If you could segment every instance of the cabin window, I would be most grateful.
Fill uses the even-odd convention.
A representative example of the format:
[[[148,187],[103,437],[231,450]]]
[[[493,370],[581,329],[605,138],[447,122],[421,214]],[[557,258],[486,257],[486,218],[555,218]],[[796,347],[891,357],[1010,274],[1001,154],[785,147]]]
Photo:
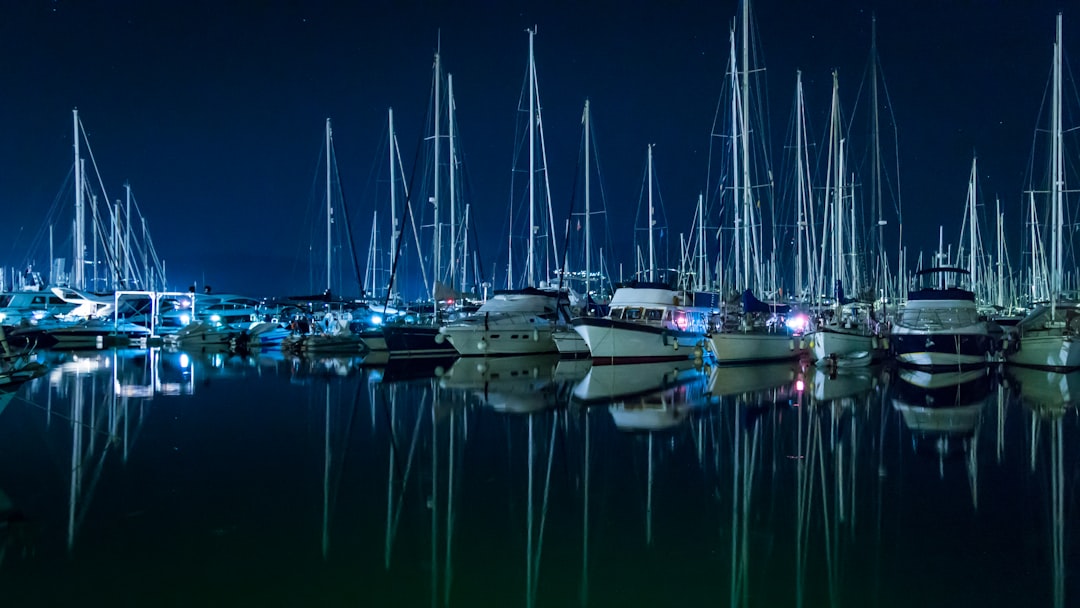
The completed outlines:
[[[35,296],[32,300],[32,305],[43,305],[47,302],[44,296]]]
[[[489,337],[491,337],[491,339],[499,339],[501,335],[502,334],[493,334]]]
[[[643,309],[639,308],[629,308],[624,311],[623,319],[632,321],[636,320],[640,320],[642,317]]]
[[[646,320],[651,321],[661,321],[664,315],[664,311],[657,309],[648,309],[646,312]]]

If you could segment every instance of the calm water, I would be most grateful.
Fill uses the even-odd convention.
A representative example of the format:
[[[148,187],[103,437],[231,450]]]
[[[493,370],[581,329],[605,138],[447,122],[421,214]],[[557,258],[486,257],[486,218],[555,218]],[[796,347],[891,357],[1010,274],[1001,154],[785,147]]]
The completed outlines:
[[[0,400],[0,606],[874,606],[1080,606],[1076,553],[1080,376],[1009,370],[970,374],[910,374],[878,369],[848,370],[834,378],[790,364],[704,370],[670,364],[596,367],[544,357],[364,368],[359,361],[234,357],[155,351],[51,354],[52,371]]]

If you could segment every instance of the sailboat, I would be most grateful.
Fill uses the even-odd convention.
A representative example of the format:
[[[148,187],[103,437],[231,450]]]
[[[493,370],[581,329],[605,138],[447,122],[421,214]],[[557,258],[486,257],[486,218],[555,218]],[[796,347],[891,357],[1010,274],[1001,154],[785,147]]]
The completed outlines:
[[[834,70],[832,90],[829,167],[828,177],[830,197],[822,246],[831,250],[830,263],[830,275],[835,288],[833,303],[828,318],[821,318],[809,336],[812,356],[819,364],[828,364],[856,353],[868,353],[870,358],[885,356],[884,342],[879,336],[879,327],[866,307],[845,297],[843,286],[847,278],[850,284],[857,285],[857,276],[853,263],[849,271],[846,260],[855,255],[855,223],[845,221],[849,207],[854,220],[854,202],[847,194],[849,190],[846,186],[847,141],[841,132],[838,75]],[[850,242],[845,238],[850,233]]]
[[[428,198],[433,212],[432,274],[430,283],[422,262],[425,286],[430,288],[430,310],[409,319],[383,325],[382,331],[389,357],[428,358],[447,358],[457,356],[458,351],[440,330],[448,304],[458,293],[452,289],[446,289],[440,280],[443,272],[443,245],[441,239],[443,228],[443,203],[442,168],[444,164],[449,167],[450,182],[451,226],[456,226],[454,215],[456,166],[452,90],[452,77],[447,75],[446,80],[451,98],[445,101],[442,92],[444,81],[441,53],[436,51],[433,68],[431,112],[432,172],[432,189]],[[403,243],[406,224],[411,227],[418,251],[420,246],[413,208],[411,193],[405,190],[405,212],[401,224],[395,232],[393,272],[391,278],[392,283],[396,281],[394,274],[400,263],[400,253]],[[450,141],[449,160],[443,159],[442,144],[444,138]],[[443,133],[443,116],[448,107],[446,114],[449,126],[449,136]],[[450,277],[456,276],[456,261],[452,258],[449,265]],[[456,235],[452,229],[450,252],[456,252]],[[395,136],[391,132],[391,141],[395,143]]]
[[[334,219],[333,196],[333,172],[336,157],[334,152],[331,121],[327,117],[325,125],[326,184],[326,287],[325,296],[327,306],[320,323],[311,324],[312,332],[287,338],[281,341],[282,348],[298,352],[341,353],[362,353],[366,347],[360,336],[350,330],[351,313],[347,310],[335,311],[330,310],[330,299],[333,283],[332,263],[333,257],[333,229]],[[343,219],[348,231],[348,214],[343,212]]]
[[[766,287],[761,234],[761,203],[755,199],[751,165],[755,164],[750,145],[750,74],[750,7],[748,0],[741,4],[741,61],[736,60],[736,38],[734,29],[730,32],[731,152],[733,183],[730,190],[734,195],[735,285],[742,290],[742,311],[725,311],[721,322],[714,325],[707,341],[708,348],[718,363],[795,359],[805,355],[807,348],[802,334],[808,320],[805,316],[796,314],[787,305],[772,305],[759,301],[751,289]]]
[[[559,351],[552,336],[559,324],[568,322],[570,317],[568,296],[564,290],[551,288],[546,281],[537,282],[536,247],[536,229],[528,229],[527,285],[522,289],[509,289],[495,292],[475,313],[445,325],[438,331],[464,356],[512,355],[554,353]],[[537,173],[541,170],[546,177],[546,167],[538,170],[537,147],[541,158],[545,157],[534,51],[535,30],[529,30],[529,47],[527,80],[528,96],[528,136],[529,164],[528,175],[529,227],[534,228],[546,224],[537,218]],[[545,189],[548,214],[551,209],[550,192]]]
[[[1063,299],[1063,246],[1064,232],[1065,158],[1063,146],[1062,107],[1062,17],[1060,13],[1057,17],[1053,67],[1053,93],[1051,119],[1051,164],[1050,191],[1052,248],[1049,273],[1050,301],[1037,307],[1015,327],[1015,340],[1011,342],[1005,356],[1007,362],[1044,369],[1067,370],[1080,368],[1080,342],[1076,339],[1080,328],[1080,301]]]

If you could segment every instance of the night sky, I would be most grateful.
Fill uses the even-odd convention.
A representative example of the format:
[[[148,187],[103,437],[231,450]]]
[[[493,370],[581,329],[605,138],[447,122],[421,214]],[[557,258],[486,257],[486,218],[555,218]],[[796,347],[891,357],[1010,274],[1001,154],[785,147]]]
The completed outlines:
[[[527,61],[527,27],[537,26],[536,58],[553,192],[565,210],[577,164],[583,102],[590,98],[608,208],[616,258],[632,266],[630,241],[641,191],[647,143],[654,143],[656,175],[671,231],[688,231],[697,193],[704,188],[711,124],[722,89],[735,2],[513,2],[103,1],[8,1],[0,4],[0,265],[47,264],[46,218],[55,200],[65,205],[58,216],[71,222],[72,109],[77,106],[110,198],[122,198],[122,184],[129,180],[174,288],[206,283],[221,291],[268,295],[308,290],[311,207],[321,205],[323,125],[331,117],[339,169],[359,248],[366,248],[373,209],[386,209],[375,182],[385,171],[386,108],[393,106],[402,156],[409,172],[425,123],[435,46],[454,81],[461,146],[469,172],[480,253],[489,269],[500,245],[510,192],[518,103]],[[784,2],[761,0],[753,8],[766,70],[774,157],[783,149],[793,102],[796,69],[802,69],[813,138],[823,141],[833,69],[839,70],[843,106],[851,111],[868,62],[872,13],[877,15],[879,56],[897,127],[905,240],[912,250],[936,245],[938,224],[946,225],[946,240],[958,241],[972,154],[978,154],[982,195],[1001,197],[1008,218],[1020,217],[1033,138],[1048,80],[1058,3],[1005,1]],[[1065,51],[1080,47],[1080,15],[1065,13]],[[57,250],[70,256],[69,230],[57,226]],[[1017,265],[1021,225],[1015,220],[1013,264]]]

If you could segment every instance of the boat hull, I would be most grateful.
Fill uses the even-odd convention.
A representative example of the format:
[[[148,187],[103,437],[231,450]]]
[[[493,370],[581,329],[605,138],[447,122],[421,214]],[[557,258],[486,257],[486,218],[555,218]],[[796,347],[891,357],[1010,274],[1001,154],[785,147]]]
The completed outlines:
[[[1011,364],[1050,370],[1070,370],[1080,368],[1080,343],[1071,336],[1066,336],[1059,333],[1046,335],[1030,334],[1022,336],[1019,340],[1017,349],[1006,354],[1006,361]]]
[[[391,357],[428,357],[441,358],[458,356],[458,352],[451,343],[439,334],[439,328],[435,326],[420,325],[416,326],[384,326],[383,333],[386,345]]]
[[[711,334],[709,338],[710,347],[718,363],[746,363],[758,361],[772,361],[796,359],[806,355],[808,351],[803,337],[777,333],[737,332]]]
[[[887,353],[887,340],[880,339],[876,336],[869,334],[831,329],[820,329],[809,334],[810,352],[812,359],[819,361],[834,355],[841,357],[859,352],[870,352],[873,359],[883,358]]]
[[[553,330],[549,327],[497,327],[486,329],[479,327],[461,327],[445,326],[440,331],[462,357],[513,355],[556,354],[558,350],[552,336]]]
[[[666,329],[634,323],[601,318],[580,318],[572,321],[575,331],[582,337],[589,348],[594,364],[612,364],[675,361],[702,357],[705,334]]]
[[[967,367],[986,365],[990,362],[994,347],[993,339],[987,334],[968,333],[948,334],[943,333],[927,334],[912,333],[908,334],[894,334],[890,338],[891,349],[898,363],[902,365],[927,369]]]

